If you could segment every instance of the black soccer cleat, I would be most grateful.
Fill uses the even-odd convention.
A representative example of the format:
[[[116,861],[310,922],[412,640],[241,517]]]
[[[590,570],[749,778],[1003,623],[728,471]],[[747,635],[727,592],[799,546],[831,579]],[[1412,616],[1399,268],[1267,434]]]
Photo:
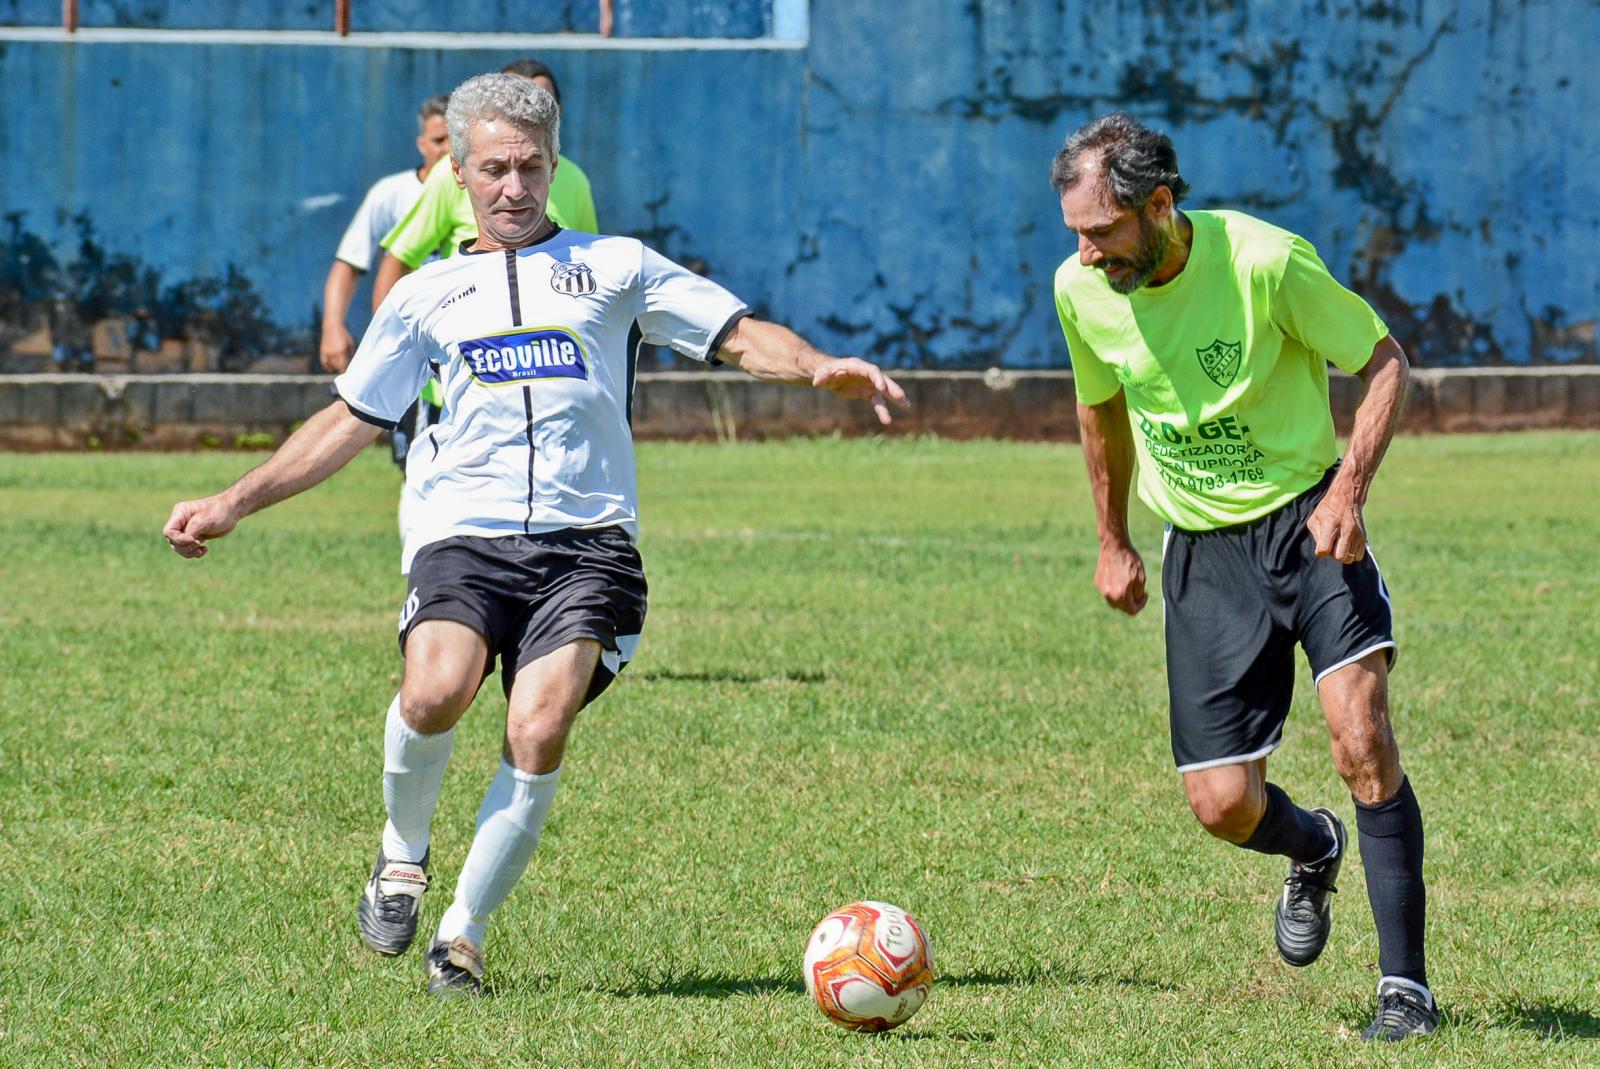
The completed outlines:
[[[1378,985],[1378,1006],[1376,1016],[1361,1035],[1364,1041],[1396,1042],[1432,1033],[1439,1025],[1439,1015],[1437,1006],[1430,993],[1418,985],[1410,984],[1391,978],[1383,978]]]
[[[421,899],[428,886],[428,855],[419,863],[388,860],[380,848],[374,868],[358,904],[358,926],[364,943],[379,955],[394,956],[404,953],[413,941],[417,928]]]
[[[483,959],[480,950],[464,938],[458,937],[450,942],[435,940],[424,957],[429,993],[441,998],[472,997],[482,994]]]
[[[1334,851],[1321,861],[1308,865],[1292,862],[1275,910],[1275,938],[1280,955],[1290,966],[1305,967],[1317,960],[1325,946],[1331,929],[1331,904],[1329,896],[1336,891],[1335,883],[1345,851],[1347,839],[1345,826],[1336,814],[1324,807],[1310,811],[1322,816],[1328,823],[1335,839]]]

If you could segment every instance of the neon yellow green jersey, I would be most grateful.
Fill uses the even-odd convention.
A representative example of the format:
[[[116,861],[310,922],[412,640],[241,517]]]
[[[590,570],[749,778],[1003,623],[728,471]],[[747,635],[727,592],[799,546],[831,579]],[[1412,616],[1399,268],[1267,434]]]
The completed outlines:
[[[439,161],[429,172],[420,195],[409,211],[382,240],[382,246],[413,270],[437,253],[442,258],[454,255],[461,243],[477,237],[477,226],[467,194],[457,183],[448,158]],[[566,157],[560,155],[550,191],[547,213],[552,220],[564,228],[593,233],[599,232],[589,180],[581,168]]]
[[[1075,254],[1055,274],[1056,306],[1071,357],[1078,401],[1093,406],[1124,392],[1137,448],[1139,497],[1159,516],[1182,530],[1207,530],[1257,519],[1280,507],[1316,483],[1337,457],[1328,394],[1328,362],[1352,373],[1362,369],[1388,329],[1363,299],[1336,282],[1308,241],[1240,212],[1186,212],[1194,230],[1189,260],[1180,274],[1164,285],[1117,294],[1099,269],[1082,266]]]

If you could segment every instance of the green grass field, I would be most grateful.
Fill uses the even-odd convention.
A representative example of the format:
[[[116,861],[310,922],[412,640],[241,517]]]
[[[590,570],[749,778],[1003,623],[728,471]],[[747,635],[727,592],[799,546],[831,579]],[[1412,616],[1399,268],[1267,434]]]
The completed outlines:
[[[1210,840],[1189,815],[1168,752],[1159,609],[1131,621],[1103,607],[1092,587],[1092,516],[1078,451],[1064,446],[926,441],[810,441],[729,447],[649,444],[639,450],[652,612],[639,659],[579,724],[540,854],[494,924],[486,950],[492,995],[474,1004],[435,1004],[423,994],[419,955],[380,960],[359,946],[353,909],[381,830],[381,723],[399,678],[396,472],[376,449],[321,488],[252,519],[201,562],[180,561],[158,535],[172,501],[218,489],[259,455],[0,456],[0,1065],[896,1066],[1600,1066],[1600,565],[1600,434],[1400,439],[1367,514],[1397,606],[1402,657],[1392,686],[1402,753],[1428,819],[1431,969],[1448,1026],[1428,1041],[1377,1051],[1354,1039],[1371,1010],[1376,948],[1358,864],[1347,862],[1330,949],[1312,970],[1292,971],[1275,958],[1270,916],[1281,864]],[[885,1037],[852,1036],[824,1022],[804,998],[798,963],[810,927],[832,907],[866,896],[898,902],[926,923],[941,978],[921,1015]],[[435,886],[423,907],[426,932],[446,906],[500,742],[499,687],[491,684],[464,721],[434,827]],[[1273,773],[1299,801],[1351,814],[1302,665],[1301,692]],[[1141,508],[1137,535],[1154,566],[1160,531]]]

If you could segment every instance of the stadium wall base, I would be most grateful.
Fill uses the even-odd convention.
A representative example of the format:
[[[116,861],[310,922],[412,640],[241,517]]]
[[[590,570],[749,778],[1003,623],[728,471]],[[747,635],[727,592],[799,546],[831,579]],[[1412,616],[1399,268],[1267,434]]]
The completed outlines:
[[[881,429],[865,404],[843,402],[823,392],[764,383],[733,372],[669,372],[640,374],[633,420],[638,439],[739,441],[800,435],[934,434],[944,437],[1076,441],[1078,430],[1069,371],[896,371],[915,407],[897,414],[893,428]],[[216,448],[269,448],[281,442],[296,424],[330,401],[330,377],[307,375],[195,375],[150,376],[32,375],[0,377],[0,449],[15,451],[104,449],[181,450]],[[1415,369],[1401,429],[1409,434],[1560,428],[1600,428],[1600,365],[1537,368]],[[1332,405],[1340,432],[1347,432],[1359,399],[1359,382],[1336,373],[1331,382]]]

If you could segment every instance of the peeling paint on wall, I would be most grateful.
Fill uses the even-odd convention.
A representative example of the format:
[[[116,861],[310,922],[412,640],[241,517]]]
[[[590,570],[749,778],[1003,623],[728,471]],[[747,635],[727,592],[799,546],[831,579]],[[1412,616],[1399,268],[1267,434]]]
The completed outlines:
[[[563,147],[592,177],[603,228],[640,236],[828,347],[904,366],[1065,366],[1049,288],[1055,265],[1073,250],[1047,179],[1049,159],[1070,129],[1107,110],[1127,109],[1173,134],[1196,207],[1239,207],[1306,236],[1338,275],[1368,297],[1420,365],[1595,362],[1600,276],[1591,266],[1600,231],[1591,162],[1600,152],[1600,72],[1590,53],[1600,34],[1600,0],[1504,0],[1471,6],[1442,0],[1082,4],[1075,1],[861,4],[815,0],[805,51],[563,51],[543,56],[560,72],[566,100]],[[91,220],[99,247],[170,279],[209,279],[262,302],[252,321],[301,339],[345,216],[372,180],[405,164],[414,102],[510,57],[486,52],[12,42],[0,49],[0,80],[33,105],[0,113],[0,212],[20,213],[33,240],[70,264],[73,216]]]

